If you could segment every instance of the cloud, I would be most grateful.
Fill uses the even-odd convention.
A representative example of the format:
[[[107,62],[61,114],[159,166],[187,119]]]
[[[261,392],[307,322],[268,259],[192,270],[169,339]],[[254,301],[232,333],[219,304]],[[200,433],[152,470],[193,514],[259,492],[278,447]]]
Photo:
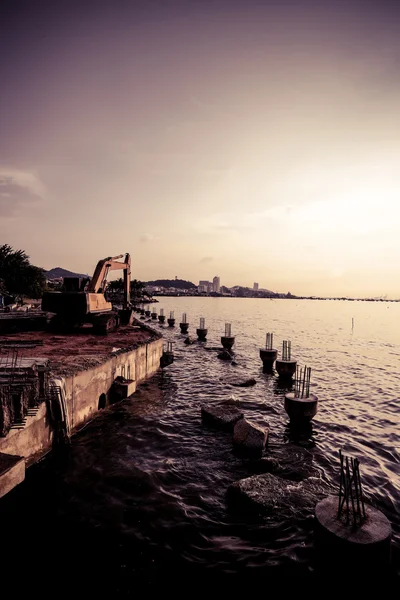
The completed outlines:
[[[153,235],[149,233],[144,233],[140,238],[140,242],[143,243],[147,243],[154,240],[155,239]]]
[[[213,257],[209,256],[206,256],[204,257],[200,260],[201,265],[202,264],[207,264],[213,261],[214,260]]]
[[[30,172],[13,169],[0,168],[0,216],[12,218],[20,215],[25,209],[35,207],[39,205],[45,194],[45,189],[39,178],[34,174]]]

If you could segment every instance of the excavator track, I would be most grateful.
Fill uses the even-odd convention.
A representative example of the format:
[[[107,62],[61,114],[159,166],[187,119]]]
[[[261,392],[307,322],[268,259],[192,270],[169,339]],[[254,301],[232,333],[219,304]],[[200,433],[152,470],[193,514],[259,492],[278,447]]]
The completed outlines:
[[[96,333],[100,335],[106,335],[116,330],[119,324],[119,319],[117,313],[111,312],[113,313],[99,315],[95,317],[92,317],[93,326]]]

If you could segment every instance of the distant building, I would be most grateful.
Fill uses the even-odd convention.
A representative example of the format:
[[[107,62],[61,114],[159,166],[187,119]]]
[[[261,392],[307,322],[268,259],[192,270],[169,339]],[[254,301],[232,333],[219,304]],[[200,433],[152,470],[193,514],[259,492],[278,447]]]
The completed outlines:
[[[213,278],[212,291],[216,293],[220,293],[220,277],[218,276],[216,276]]]
[[[198,292],[201,293],[211,293],[212,289],[212,283],[206,280],[200,280],[199,283],[198,288]]]
[[[253,287],[253,291],[258,291],[259,289],[259,283],[255,282],[254,281]]]

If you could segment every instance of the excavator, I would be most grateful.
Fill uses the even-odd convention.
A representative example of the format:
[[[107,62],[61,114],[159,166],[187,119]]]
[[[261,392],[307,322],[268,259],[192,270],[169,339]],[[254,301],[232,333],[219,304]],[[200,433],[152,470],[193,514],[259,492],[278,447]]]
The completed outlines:
[[[91,323],[95,333],[106,334],[115,330],[120,325],[131,324],[133,312],[130,300],[131,263],[131,256],[127,253],[103,259],[98,262],[91,280],[76,277],[64,278],[64,292],[48,292],[43,295],[42,302],[42,310],[54,314],[49,323],[51,329],[69,332],[86,323]],[[114,309],[111,303],[107,301],[104,294],[106,286],[108,273],[113,270],[123,270],[124,292],[123,309]],[[124,258],[123,262],[118,260]]]

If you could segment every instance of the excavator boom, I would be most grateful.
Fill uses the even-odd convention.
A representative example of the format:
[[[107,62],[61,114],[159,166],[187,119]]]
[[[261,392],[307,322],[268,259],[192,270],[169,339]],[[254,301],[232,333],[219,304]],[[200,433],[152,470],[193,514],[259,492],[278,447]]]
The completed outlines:
[[[114,257],[110,257],[100,260],[97,265],[90,283],[88,287],[88,293],[104,293],[108,274],[112,270],[124,270],[124,304],[126,308],[130,301],[131,261],[130,256],[127,252],[125,255],[122,254]],[[118,259],[122,258],[124,257],[124,262],[119,262]]]

